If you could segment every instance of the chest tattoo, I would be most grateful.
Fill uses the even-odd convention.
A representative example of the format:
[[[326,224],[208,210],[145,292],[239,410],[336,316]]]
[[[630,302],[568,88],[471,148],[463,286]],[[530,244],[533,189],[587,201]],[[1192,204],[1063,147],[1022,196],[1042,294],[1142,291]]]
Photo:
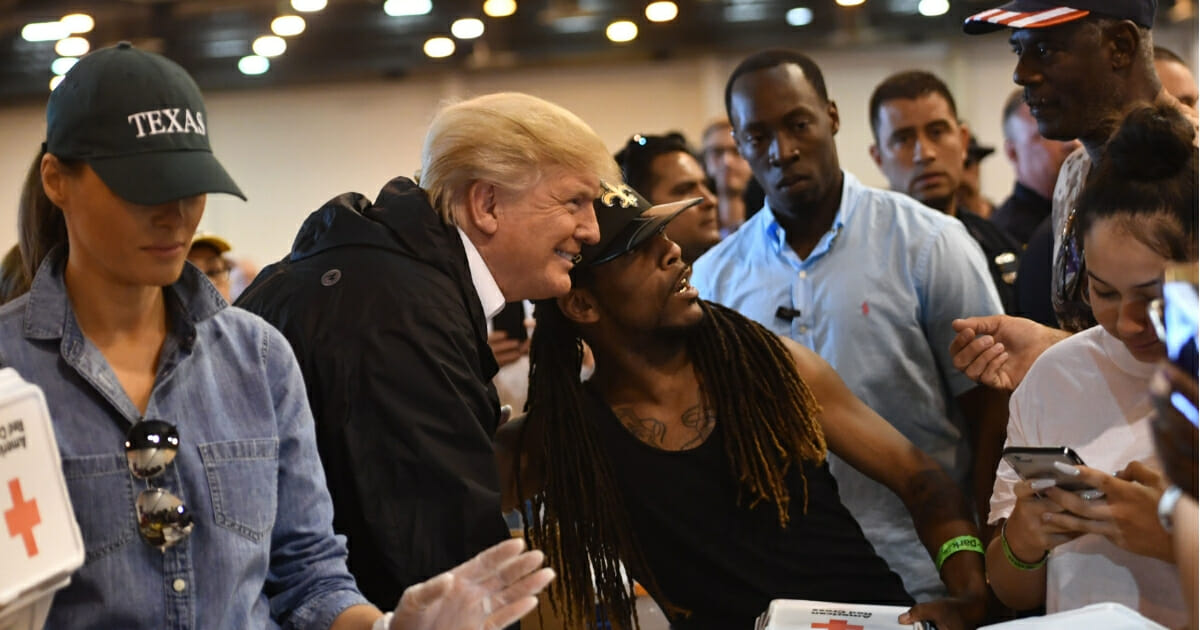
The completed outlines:
[[[642,417],[630,408],[622,408],[614,410],[621,423],[638,439],[648,445],[669,450],[686,450],[698,446],[704,442],[712,432],[715,426],[715,415],[698,404],[684,411],[678,421],[669,423],[652,417]]]

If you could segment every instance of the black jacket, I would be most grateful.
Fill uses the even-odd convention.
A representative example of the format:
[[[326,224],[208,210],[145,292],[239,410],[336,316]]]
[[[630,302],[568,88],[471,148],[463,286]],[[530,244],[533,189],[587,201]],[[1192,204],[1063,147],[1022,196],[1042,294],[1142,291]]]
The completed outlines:
[[[1005,313],[1012,314],[1017,311],[1015,284],[1017,280],[1022,246],[1011,236],[997,225],[960,206],[957,211],[957,217],[965,226],[968,232],[979,244],[984,254]]]
[[[486,323],[458,231],[442,222],[428,203],[425,192],[405,177],[388,182],[374,203],[354,192],[336,197],[307,218],[287,258],[266,268],[237,301],[237,305],[259,314],[282,331],[292,345],[302,369],[316,423],[318,444],[335,510],[334,528],[348,538],[350,569],[366,597],[386,611],[394,608],[403,589],[460,563],[509,535],[500,513],[500,496],[491,440],[498,423],[498,403],[490,381],[498,369],[486,339]]]

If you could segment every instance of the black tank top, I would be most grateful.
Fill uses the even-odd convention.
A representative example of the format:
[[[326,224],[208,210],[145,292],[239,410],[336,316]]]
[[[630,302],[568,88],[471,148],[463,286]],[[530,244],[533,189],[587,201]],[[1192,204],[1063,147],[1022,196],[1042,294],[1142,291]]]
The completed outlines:
[[[756,617],[766,610],[771,599],[782,598],[852,603],[911,605],[912,601],[899,578],[876,553],[839,498],[836,483],[827,465],[804,464],[808,493],[807,512],[802,502],[803,483],[795,466],[788,474],[790,520],[787,528],[780,528],[775,504],[763,503],[753,509],[738,504],[738,487],[725,456],[720,431],[716,431],[699,447],[684,451],[667,451],[651,447],[627,432],[605,402],[589,389],[586,405],[611,462],[639,544],[663,593],[673,604],[691,611],[690,617],[672,619],[672,628],[738,630],[753,630]]]

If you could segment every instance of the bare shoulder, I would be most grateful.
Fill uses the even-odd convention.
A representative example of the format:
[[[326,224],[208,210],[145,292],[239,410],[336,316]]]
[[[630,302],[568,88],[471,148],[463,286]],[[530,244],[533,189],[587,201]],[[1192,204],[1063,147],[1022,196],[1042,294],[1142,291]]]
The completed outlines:
[[[821,357],[817,353],[787,337],[779,337],[791,355],[801,378],[811,385],[826,378],[832,369],[830,365]]]

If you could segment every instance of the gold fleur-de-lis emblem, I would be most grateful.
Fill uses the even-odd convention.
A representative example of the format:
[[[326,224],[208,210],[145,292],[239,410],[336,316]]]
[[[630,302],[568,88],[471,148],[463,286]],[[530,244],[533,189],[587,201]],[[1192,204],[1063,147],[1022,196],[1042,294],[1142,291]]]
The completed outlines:
[[[632,208],[638,206],[638,201],[636,193],[626,184],[622,184],[615,186],[603,181],[601,183],[602,191],[600,198],[601,203],[609,207],[613,207],[618,201],[623,208]]]

